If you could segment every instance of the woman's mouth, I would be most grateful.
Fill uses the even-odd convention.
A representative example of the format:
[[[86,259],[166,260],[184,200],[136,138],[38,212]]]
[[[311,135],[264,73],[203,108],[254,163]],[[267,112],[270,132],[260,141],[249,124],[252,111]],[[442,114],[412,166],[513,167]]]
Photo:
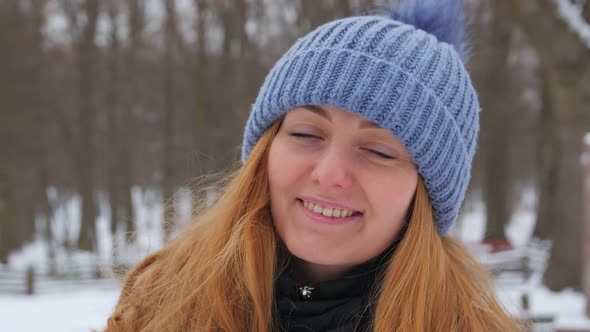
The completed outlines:
[[[360,217],[363,213],[359,211],[329,207],[324,207],[318,204],[317,204],[297,198],[298,205],[304,210],[305,214],[311,217],[315,221],[322,223],[335,224],[339,224],[357,219],[356,217]]]

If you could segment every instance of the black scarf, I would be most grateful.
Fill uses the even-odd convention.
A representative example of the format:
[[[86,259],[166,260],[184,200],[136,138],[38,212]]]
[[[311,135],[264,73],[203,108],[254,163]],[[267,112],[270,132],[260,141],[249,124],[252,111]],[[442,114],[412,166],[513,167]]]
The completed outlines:
[[[279,275],[275,283],[275,316],[281,331],[296,332],[310,331],[319,332],[362,332],[370,330],[374,311],[374,307],[369,301],[370,295],[381,276],[383,268],[387,263],[393,252],[392,248],[388,248],[384,253],[357,267],[339,279],[312,284],[303,284],[293,278],[291,272],[287,269]]]

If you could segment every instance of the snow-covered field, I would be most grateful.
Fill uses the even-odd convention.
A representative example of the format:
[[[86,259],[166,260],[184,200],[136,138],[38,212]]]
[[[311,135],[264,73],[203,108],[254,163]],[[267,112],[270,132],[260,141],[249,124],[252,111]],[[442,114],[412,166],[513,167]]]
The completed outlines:
[[[556,319],[553,324],[554,329],[590,331],[590,320],[584,314],[586,302],[585,296],[580,293],[569,290],[555,293],[542,286],[535,289],[530,295],[530,314],[534,316],[552,316]],[[518,312],[519,292],[514,289],[506,288],[499,290],[498,295],[505,306],[512,312]]]
[[[114,285],[110,287],[101,287],[91,286],[86,289],[29,296],[19,295],[0,295],[0,319],[3,331],[26,332],[31,331],[62,332],[88,332],[94,330],[100,330],[106,328],[106,320],[113,309],[119,293],[119,288]]]
[[[33,296],[0,294],[0,322],[2,331],[29,331],[64,332],[100,330],[105,327],[107,318],[113,310],[120,292],[119,284],[114,281],[102,281],[85,286],[62,287],[54,289],[47,289]],[[74,264],[93,262],[108,263],[113,252],[112,247],[113,240],[118,244],[117,252],[125,261],[137,259],[161,247],[163,238],[159,223],[162,209],[158,195],[149,191],[134,190],[138,237],[134,246],[123,246],[124,239],[111,239],[108,230],[108,207],[101,203],[101,213],[98,219],[97,228],[99,236],[99,254],[95,256],[81,253],[70,254],[57,250],[56,257],[61,264]],[[555,317],[553,326],[542,331],[552,331],[557,328],[590,331],[590,321],[585,315],[586,298],[583,294],[570,290],[554,293],[540,285],[530,292],[530,313],[534,315],[551,315]],[[530,237],[534,224],[533,205],[535,197],[533,193],[524,193],[521,208],[514,216],[507,229],[508,238],[516,246],[523,246]],[[465,208],[452,234],[467,243],[476,243],[482,238],[484,230],[483,205],[478,202]],[[0,266],[0,271],[10,269],[22,269],[29,265],[46,266],[47,245],[38,239],[10,257],[8,266]],[[53,223],[56,233],[66,233],[63,229],[75,230],[76,226],[73,220],[78,220],[76,200],[72,199],[59,210]],[[498,296],[509,311],[516,313],[520,310],[520,288],[516,286],[501,286],[498,290]],[[186,216],[190,211],[188,193],[181,191],[176,200],[180,214]]]

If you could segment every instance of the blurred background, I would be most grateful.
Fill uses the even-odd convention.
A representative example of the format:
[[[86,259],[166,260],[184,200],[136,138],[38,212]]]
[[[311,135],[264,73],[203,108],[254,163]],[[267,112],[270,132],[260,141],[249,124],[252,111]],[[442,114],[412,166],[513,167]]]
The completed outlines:
[[[0,317],[10,327],[13,321],[17,330],[83,331],[104,326],[120,292],[112,271],[120,271],[162,246],[173,233],[172,223],[163,223],[166,215],[181,224],[190,218],[197,177],[226,171],[238,162],[243,128],[262,81],[273,64],[296,39],[324,22],[340,17],[384,12],[390,2],[379,0],[0,0]],[[452,234],[465,242],[498,280],[498,294],[515,316],[533,321],[539,330],[590,331],[587,304],[590,288],[590,0],[464,0],[469,12],[472,58],[468,65],[482,104],[480,139],[469,193]]]

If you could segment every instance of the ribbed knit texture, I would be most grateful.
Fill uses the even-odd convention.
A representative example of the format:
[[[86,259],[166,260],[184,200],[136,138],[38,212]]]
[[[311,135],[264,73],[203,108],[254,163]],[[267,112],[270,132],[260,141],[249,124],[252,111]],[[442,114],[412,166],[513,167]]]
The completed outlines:
[[[446,234],[457,215],[468,185],[479,126],[479,104],[469,76],[458,54],[451,45],[437,40],[435,36],[409,25],[384,17],[365,16],[341,19],[321,26],[296,42],[271,70],[261,88],[245,128],[241,160],[246,160],[251,150],[263,133],[272,123],[291,109],[304,105],[331,105],[362,116],[389,130],[400,140],[411,155],[425,181],[426,188],[432,200],[436,225],[441,236]]]

